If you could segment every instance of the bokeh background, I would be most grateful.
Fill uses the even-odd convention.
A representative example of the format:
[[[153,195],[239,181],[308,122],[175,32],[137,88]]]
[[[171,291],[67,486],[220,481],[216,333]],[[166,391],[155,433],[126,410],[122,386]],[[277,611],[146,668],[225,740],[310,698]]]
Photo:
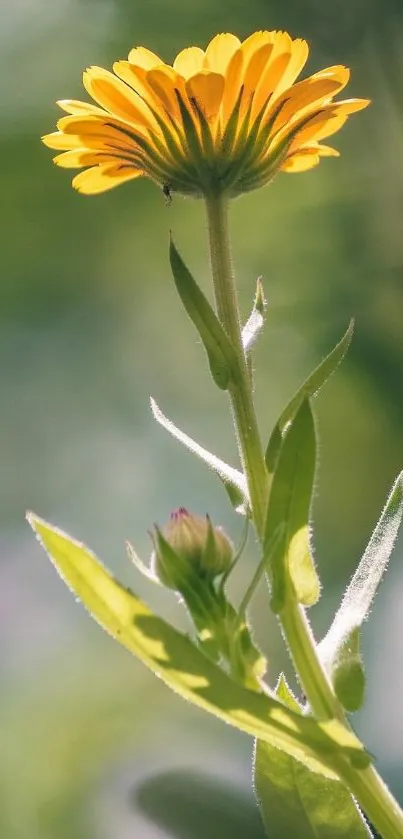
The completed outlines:
[[[96,198],[81,197],[69,187],[69,172],[57,171],[38,137],[54,128],[57,98],[82,96],[81,69],[90,64],[110,65],[135,45],[144,44],[170,60],[186,44],[204,45],[217,31],[234,31],[243,38],[256,29],[284,28],[312,42],[309,70],[344,62],[353,68],[349,94],[373,98],[372,108],[351,120],[334,142],[343,155],[304,175],[280,175],[272,186],[233,202],[231,219],[242,309],[246,315],[251,304],[256,276],[262,274],[269,304],[267,330],[255,353],[257,402],[262,431],[266,437],[285,401],[356,315],[356,336],[347,360],[316,402],[320,431],[320,465],[314,513],[316,554],[325,594],[311,616],[318,637],[325,631],[403,459],[403,7],[399,0],[191,0],[2,0],[0,7],[1,286],[0,373],[1,406],[0,721],[0,835],[6,839],[124,839],[263,837],[250,786],[252,741],[181,702],[100,631],[63,586],[23,520],[28,507],[89,544],[115,572],[179,627],[186,625],[177,602],[140,581],[125,557],[124,542],[129,537],[145,559],[151,549],[147,531],[155,520],[163,524],[172,508],[182,504],[201,514],[207,511],[237,539],[242,527],[213,476],[153,422],[148,405],[150,393],[179,426],[224,457],[236,463],[225,397],[210,384],[202,348],[176,297],[167,262],[168,230],[172,228],[182,253],[207,292],[210,288],[202,204],[176,199],[169,208],[158,189],[149,182],[130,184]],[[363,637],[369,687],[366,708],[354,721],[395,793],[403,800],[402,546],[400,542]],[[258,638],[269,658],[272,676],[289,665],[263,588],[252,606]],[[238,598],[256,563],[253,541],[232,586]]]

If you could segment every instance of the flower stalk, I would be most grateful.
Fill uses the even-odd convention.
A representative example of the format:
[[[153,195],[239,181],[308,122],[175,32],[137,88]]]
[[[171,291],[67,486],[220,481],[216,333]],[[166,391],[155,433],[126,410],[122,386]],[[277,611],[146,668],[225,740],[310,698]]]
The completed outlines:
[[[229,392],[242,465],[247,479],[254,523],[259,537],[263,538],[264,527],[268,495],[268,479],[252,396],[252,383],[242,343],[240,317],[230,248],[228,226],[228,203],[226,197],[219,193],[211,193],[205,198],[209,238],[210,254],[214,291],[218,316],[234,347],[237,358],[237,375],[230,383]]]

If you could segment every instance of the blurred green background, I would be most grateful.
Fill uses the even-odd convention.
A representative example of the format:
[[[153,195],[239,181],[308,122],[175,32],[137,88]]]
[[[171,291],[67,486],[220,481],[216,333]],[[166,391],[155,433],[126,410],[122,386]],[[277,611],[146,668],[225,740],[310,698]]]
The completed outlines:
[[[52,130],[59,111],[52,103],[59,98],[82,97],[81,70],[92,63],[107,66],[141,43],[171,59],[186,44],[204,45],[218,31],[233,31],[243,38],[256,29],[284,28],[311,41],[310,72],[340,62],[353,68],[348,94],[373,98],[372,108],[353,118],[334,142],[343,155],[304,175],[279,175],[272,186],[233,202],[231,219],[242,310],[248,314],[257,274],[263,275],[269,305],[267,330],[256,351],[256,395],[262,431],[265,437],[294,389],[344,332],[351,314],[357,317],[356,337],[346,362],[316,402],[320,431],[320,465],[315,506],[315,551],[326,593],[312,615],[315,632],[323,633],[370,534],[393,478],[402,465],[403,419],[403,12],[401,0],[202,0],[2,0],[0,11],[1,190],[0,252],[1,256],[0,357],[1,416],[0,711],[0,834],[3,839],[156,839],[167,836],[182,839],[263,837],[250,790],[251,741],[182,703],[99,630],[76,603],[41,552],[23,519],[28,507],[91,545],[109,566],[163,614],[182,626],[187,625],[173,597],[148,589],[125,558],[124,541],[128,537],[145,559],[151,549],[147,531],[155,520],[163,524],[171,509],[182,504],[201,514],[207,511],[237,539],[242,527],[213,476],[153,423],[148,404],[150,393],[174,421],[221,456],[236,462],[225,397],[210,384],[202,348],[176,297],[167,262],[168,230],[172,229],[185,259],[208,292],[209,278],[202,204],[175,198],[170,208],[151,182],[129,184],[97,198],[80,197],[69,186],[69,173],[56,170],[38,136]],[[368,679],[367,706],[354,721],[396,794],[403,800],[403,710],[397,699],[403,691],[402,615],[403,579],[400,542],[364,638]],[[280,667],[289,668],[276,624],[269,614],[267,591],[260,591],[252,608],[258,638],[270,660],[273,681]],[[232,588],[238,598],[256,562],[252,543]]]

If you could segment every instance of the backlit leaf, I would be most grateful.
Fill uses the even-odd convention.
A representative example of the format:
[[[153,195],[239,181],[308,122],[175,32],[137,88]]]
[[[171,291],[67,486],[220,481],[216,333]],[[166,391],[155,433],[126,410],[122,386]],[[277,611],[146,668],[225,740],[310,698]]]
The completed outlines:
[[[270,475],[274,472],[283,434],[288,424],[292,421],[304,399],[308,399],[315,395],[335,371],[343,359],[351,343],[354,329],[354,320],[352,319],[345,334],[340,341],[333,349],[320,363],[313,372],[305,381],[294,395],[282,413],[272,432],[266,452],[266,464]]]
[[[233,374],[237,368],[237,360],[235,351],[230,340],[218,319],[214,311],[183,261],[171,238],[170,249],[170,263],[176,287],[187,313],[198,331],[208,356],[210,368],[214,381],[220,389],[227,390]]]
[[[319,645],[318,651],[323,663],[330,672],[334,663],[343,653],[343,647],[348,644],[355,630],[359,630],[368,616],[374,599],[394,546],[398,533],[403,513],[403,472],[401,472],[393,486],[382,513],[355,573],[344,595],[329,631]]]
[[[290,756],[272,747],[269,743],[257,740],[255,748],[254,763],[254,787],[262,817],[269,839],[332,839],[369,839],[372,835],[348,790],[342,783],[311,772],[308,768]],[[280,681],[276,693],[289,708],[297,709],[298,705],[283,677]]]
[[[337,778],[335,767],[340,753],[354,765],[363,768],[371,762],[357,738],[336,720],[321,722],[295,713],[282,705],[271,695],[250,691],[234,681],[199,650],[191,640],[157,616],[132,592],[117,582],[90,550],[30,512],[28,520],[59,573],[72,591],[83,603],[98,623],[177,693],[197,706],[215,715],[228,723],[285,751],[315,770]]]
[[[286,603],[287,591],[291,585],[294,594],[299,602],[307,606],[314,604],[319,597],[320,587],[309,545],[309,518],[315,471],[316,449],[315,430],[311,409],[308,401],[304,400],[282,440],[271,489],[265,531],[265,549],[269,544],[272,536],[276,531],[281,533],[272,552],[268,570],[272,587],[272,607],[275,612],[280,612]]]

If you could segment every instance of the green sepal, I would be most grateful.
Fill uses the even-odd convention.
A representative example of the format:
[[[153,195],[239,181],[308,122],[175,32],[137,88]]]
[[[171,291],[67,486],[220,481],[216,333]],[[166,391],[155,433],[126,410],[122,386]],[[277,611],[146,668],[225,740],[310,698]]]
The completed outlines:
[[[358,629],[354,629],[349,635],[342,646],[338,649],[336,658],[333,660],[330,674],[335,692],[338,698],[344,707],[348,712],[354,712],[359,710],[362,706],[364,701],[365,687],[365,676],[360,648],[360,634]]]
[[[226,163],[226,167],[221,174],[222,178],[231,167],[231,154],[237,135],[237,130],[239,130],[239,120],[240,110],[244,92],[244,86],[241,85],[234,107],[227,122],[220,145],[222,160]]]
[[[292,755],[315,771],[334,778],[338,778],[337,767],[341,754],[355,766],[363,769],[370,764],[370,758],[357,738],[336,720],[321,722],[296,714],[281,704],[271,695],[251,691],[236,683],[200,651],[189,638],[158,617],[129,589],[119,583],[88,548],[29,512],[27,519],[63,580],[101,626],[182,697],[233,726]]]
[[[272,585],[271,604],[272,610],[277,613],[283,609],[289,595],[295,597],[302,605],[311,606],[316,602],[320,593],[320,586],[309,545],[309,519],[315,472],[316,454],[316,444],[314,423],[309,401],[305,400],[301,405],[293,421],[289,426],[282,440],[271,489],[265,528],[264,550],[267,555],[268,565],[267,569]],[[273,544],[273,536],[276,532],[278,537]]]
[[[213,139],[210,127],[205,115],[196,98],[192,98],[190,100],[197,115],[198,121],[200,127],[203,152],[203,157],[209,162],[214,163],[215,155],[215,151]]]
[[[254,789],[267,835],[272,839],[332,839],[369,839],[372,834],[348,790],[341,782],[314,773],[292,757],[274,748],[266,742],[256,740],[254,758]],[[283,676],[281,676],[276,689],[276,694],[287,707],[297,713],[302,711]]]
[[[159,527],[155,524],[154,528],[153,537],[155,548],[155,568],[153,570],[163,584],[169,588],[178,591],[182,591],[193,577],[193,569],[189,561],[180,554],[175,551],[166,539]]]
[[[351,318],[348,328],[340,341],[333,349],[321,362],[301,386],[284,409],[272,433],[267,447],[265,459],[267,468],[270,475],[274,472],[281,443],[282,436],[288,424],[292,421],[304,399],[310,398],[317,393],[335,371],[345,356],[352,340],[354,328],[354,320]]]
[[[182,259],[171,237],[170,246],[170,263],[176,287],[186,311],[196,328],[200,336],[208,356],[210,369],[215,382],[220,389],[224,390],[228,389],[232,377],[237,368],[237,360],[235,351],[225,331],[221,325],[213,309],[200,289]]]
[[[200,185],[205,184],[206,176],[208,170],[204,156],[203,150],[201,146],[199,134],[194,120],[189,111],[178,89],[175,90],[176,96],[180,110],[184,130],[179,135],[186,159],[189,159],[189,150],[190,152],[190,157],[195,167],[199,177]]]

